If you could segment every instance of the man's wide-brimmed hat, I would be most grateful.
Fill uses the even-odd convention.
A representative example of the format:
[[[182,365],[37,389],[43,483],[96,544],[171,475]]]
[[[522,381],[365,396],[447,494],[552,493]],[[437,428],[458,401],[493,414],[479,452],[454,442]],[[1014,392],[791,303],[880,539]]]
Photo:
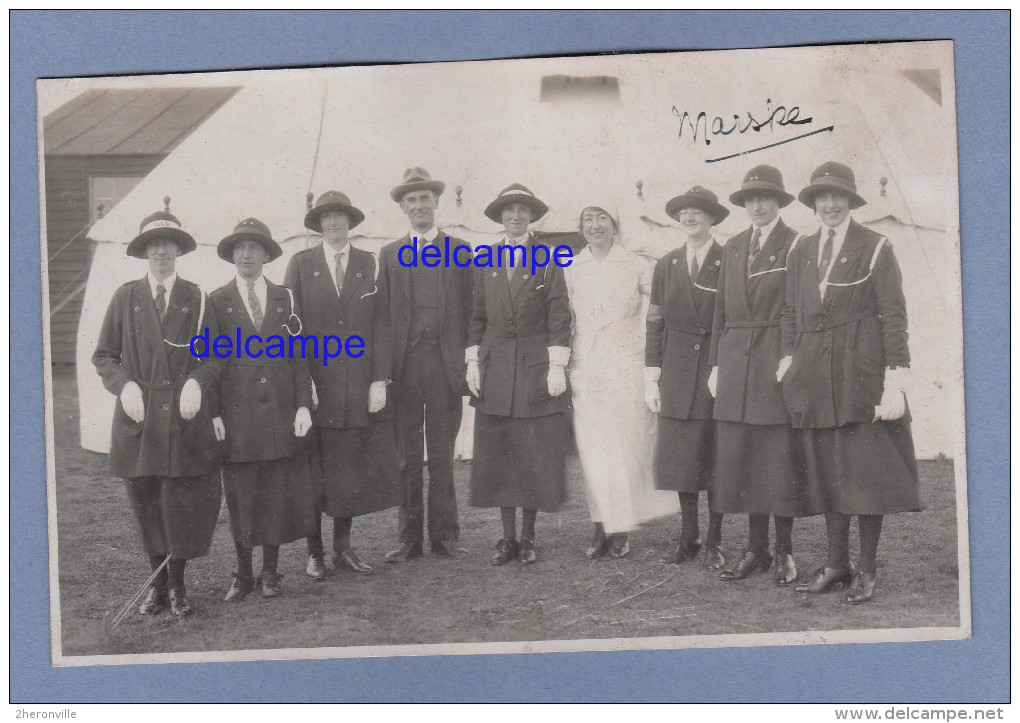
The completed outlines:
[[[666,205],[666,212],[669,217],[675,219],[678,212],[684,208],[697,208],[713,216],[713,225],[718,224],[729,215],[729,210],[719,203],[716,194],[700,186],[696,185],[685,193],[671,199]]]
[[[324,193],[319,197],[315,204],[306,214],[304,221],[305,228],[317,232],[322,233],[320,219],[323,214],[332,211],[344,213],[350,220],[349,228],[353,229],[365,219],[364,213],[352,205],[348,196],[340,192],[331,190]]]
[[[445,188],[445,182],[432,179],[428,171],[420,167],[412,167],[404,171],[402,183],[390,190],[391,199],[399,203],[405,194],[421,190],[431,190],[438,196],[442,194]]]
[[[126,252],[128,256],[146,259],[146,249],[149,243],[156,240],[167,239],[175,242],[179,249],[179,256],[188,253],[196,249],[196,243],[193,237],[183,230],[181,222],[174,215],[169,212],[169,197],[164,197],[165,210],[154,213],[146,217],[140,224],[139,234],[129,243]]]
[[[513,203],[522,203],[531,209],[533,216],[531,221],[535,222],[544,216],[548,211],[548,206],[534,195],[532,191],[522,184],[514,183],[502,190],[498,195],[485,209],[484,215],[496,223],[502,223],[501,212],[506,205]]]
[[[747,197],[752,195],[765,193],[773,196],[778,199],[780,207],[785,207],[795,200],[793,195],[785,191],[782,174],[777,168],[769,165],[760,165],[753,168],[745,175],[741,188],[729,196],[730,202],[736,206],[743,207]]]
[[[233,262],[233,256],[234,246],[239,242],[245,240],[253,240],[257,242],[265,249],[269,256],[268,262],[281,256],[283,252],[279,244],[272,239],[269,228],[258,219],[249,217],[243,220],[234,227],[233,233],[220,241],[217,250],[218,256],[226,261]]]
[[[854,171],[848,166],[837,162],[830,161],[819,166],[812,174],[810,184],[799,192],[798,198],[801,203],[814,210],[814,196],[821,192],[837,191],[847,195],[850,200],[850,209],[856,209],[866,205],[866,201],[857,194]]]

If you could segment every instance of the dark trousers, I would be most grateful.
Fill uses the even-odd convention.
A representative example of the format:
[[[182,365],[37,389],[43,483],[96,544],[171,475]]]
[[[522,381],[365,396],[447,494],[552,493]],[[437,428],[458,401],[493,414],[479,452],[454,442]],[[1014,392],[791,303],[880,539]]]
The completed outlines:
[[[419,343],[408,347],[405,358],[403,376],[394,391],[398,441],[401,457],[401,481],[403,496],[399,519],[399,541],[409,543],[422,543],[425,514],[423,468],[426,442],[428,451],[428,528],[430,541],[456,541],[460,537],[453,473],[454,447],[462,416],[462,399],[450,388],[439,346],[422,338]]]

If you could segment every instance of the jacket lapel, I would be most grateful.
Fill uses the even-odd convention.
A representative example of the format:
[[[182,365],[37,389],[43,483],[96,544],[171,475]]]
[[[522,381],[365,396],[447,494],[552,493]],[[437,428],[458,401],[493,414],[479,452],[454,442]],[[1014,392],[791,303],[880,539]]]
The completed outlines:
[[[167,311],[162,330],[164,339],[173,341],[177,340],[187,319],[192,311],[189,299],[190,295],[179,278],[174,285],[167,303]]]
[[[133,306],[138,309],[141,316],[141,324],[142,330],[154,354],[163,358],[165,364],[168,360],[165,351],[161,325],[155,310],[154,302],[151,296],[151,290],[146,276],[136,283],[132,293]]]
[[[509,284],[509,295],[511,300],[514,300],[520,292],[528,283],[531,279],[526,266],[515,266],[513,276]],[[527,251],[527,255],[530,257],[532,253],[532,248],[535,241],[535,237],[530,234],[526,245]],[[507,269],[503,269],[504,274]]]
[[[289,303],[287,292],[280,286],[271,282],[266,279],[267,289],[266,307],[264,310],[264,317],[261,331],[274,331],[279,325],[284,316]]]
[[[714,302],[714,291],[717,291],[719,271],[721,265],[722,247],[712,239],[712,244],[705,257],[704,262],[701,266],[696,280],[697,285],[694,289],[694,296],[696,300],[699,318],[703,316],[702,312],[706,302]],[[711,323],[710,317],[707,323]]]
[[[856,278],[855,274],[861,270],[858,262],[863,250],[863,241],[859,232],[861,227],[852,220],[851,221],[838,256],[834,254],[831,262],[832,268],[828,280],[829,284],[842,283]]]
[[[323,241],[315,250],[312,256],[313,264],[313,272],[318,271],[317,277],[321,292],[332,301],[333,308],[335,313],[339,314],[341,310],[339,299],[335,285],[333,281],[332,256],[327,261],[325,243]]]
[[[373,260],[371,254],[356,253],[352,245],[350,255],[350,260],[345,271],[344,282],[340,293],[339,300],[341,307],[345,307],[354,298],[363,294],[362,288],[367,277],[374,276]]]
[[[818,262],[820,231],[807,238],[804,242],[801,262],[803,267],[802,278],[807,281],[808,293],[811,301],[819,305],[821,301],[818,278]]]
[[[750,271],[748,281],[748,294],[749,300],[753,295],[759,282],[764,277],[754,275],[784,266],[787,260],[781,257],[780,251],[786,238],[787,228],[781,218],[762,245],[759,253]]]

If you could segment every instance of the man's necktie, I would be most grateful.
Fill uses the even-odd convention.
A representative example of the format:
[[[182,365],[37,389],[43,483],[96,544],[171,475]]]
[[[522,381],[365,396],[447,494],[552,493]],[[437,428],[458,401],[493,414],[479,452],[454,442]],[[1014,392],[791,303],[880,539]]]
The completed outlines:
[[[507,254],[507,261],[506,272],[508,284],[512,283],[515,270],[513,263],[513,245],[507,244],[506,247],[509,251]]]
[[[830,228],[823,246],[821,259],[818,268],[818,279],[820,283],[825,277],[829,266],[831,262],[833,242],[835,234],[835,230]]]
[[[345,268],[344,257],[346,252],[335,253],[335,261],[336,287],[339,295],[340,290],[342,289],[345,272]]]
[[[700,269],[696,254],[692,256],[692,260],[690,270],[691,281],[696,281],[698,277]]]
[[[755,227],[750,244],[747,265],[749,271],[752,266],[756,258],[760,251],[760,243],[761,231],[760,227]]]
[[[161,326],[165,320],[166,310],[166,291],[165,286],[161,283],[159,283],[156,288],[155,307]]]
[[[255,280],[247,279],[247,295],[252,314],[252,320],[257,331],[260,330],[264,319],[264,314],[254,289]]]

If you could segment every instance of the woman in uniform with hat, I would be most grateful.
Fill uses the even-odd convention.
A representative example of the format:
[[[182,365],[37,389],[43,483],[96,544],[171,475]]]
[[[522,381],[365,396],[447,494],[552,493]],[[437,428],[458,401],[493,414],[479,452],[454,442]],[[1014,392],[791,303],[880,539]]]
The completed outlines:
[[[652,466],[655,441],[655,419],[643,401],[642,380],[646,308],[651,286],[652,261],[627,251],[619,242],[620,231],[614,204],[604,203],[581,210],[579,229],[587,244],[564,271],[573,322],[569,376],[575,433],[591,518],[595,525],[594,537],[585,554],[591,560],[607,554],[616,559],[629,554],[629,532],[648,520],[676,513],[679,508],[674,493],[656,490]]]
[[[785,191],[781,171],[769,165],[759,165],[747,172],[740,189],[730,196],[731,204],[744,208],[752,224],[727,242],[720,272],[711,343],[709,388],[715,398],[716,454],[714,505],[719,512],[749,514],[749,542],[736,564],[719,576],[724,580],[738,580],[770,569],[773,557],[769,550],[769,514],[775,516],[775,583],[785,587],[797,578],[792,541],[793,517],[823,512],[817,500],[811,501],[780,388],[774,374],[780,359],[780,319],[785,299],[787,254],[798,233],[786,225],[778,213],[795,199]]]
[[[154,575],[140,614],[157,615],[169,605],[173,616],[185,616],[195,612],[186,596],[184,577],[187,560],[208,553],[220,506],[220,456],[209,407],[220,365],[192,354],[188,342],[207,327],[214,337],[217,333],[216,319],[208,312],[206,296],[197,285],[176,276],[176,258],[197,248],[195,241],[169,211],[169,198],[165,198],[166,210],[148,216],[127,248],[127,255],[148,260],[149,271],[142,279],[124,284],[115,293],[106,314],[92,360],[107,390],[118,397],[113,419],[109,460],[111,473],[126,480],[127,492]]]
[[[698,185],[667,202],[666,214],[677,221],[687,238],[685,244],[661,258],[655,265],[646,325],[645,380],[645,402],[660,418],[655,462],[656,488],[678,492],[681,510],[681,533],[678,545],[659,561],[677,565],[693,558],[702,547],[697,512],[699,491],[705,489],[709,492],[710,524],[704,547],[704,567],[716,571],[726,564],[721,548],[722,513],[715,511],[712,495],[714,443],[713,399],[708,389],[710,343],[722,249],[712,236],[711,228],[727,217],[729,211],[719,203],[716,194]]]
[[[823,593],[837,586],[847,587],[851,580],[849,533],[852,514],[858,516],[860,547],[857,583],[845,597],[850,604],[871,601],[877,578],[876,556],[884,514],[920,509],[918,481],[904,388],[910,362],[907,340],[907,319],[900,272],[889,240],[853,221],[850,211],[867,203],[857,192],[852,168],[830,161],[813,171],[810,184],[799,193],[799,200],[814,211],[822,224],[818,232],[796,243],[788,256],[786,298],[782,319],[782,358],[777,372],[794,428],[799,431],[811,490],[825,504],[828,553],[825,564],[809,583],[795,587],[798,592]]]
[[[305,215],[305,227],[323,235],[323,243],[292,256],[285,275],[285,285],[292,290],[305,336],[314,335],[322,345],[326,336],[339,336],[346,342],[357,335],[364,341],[363,350],[358,346],[328,361],[313,360],[310,367],[318,404],[313,414],[316,431],[313,458],[321,467],[324,511],[334,518],[333,563],[362,574],[372,574],[373,568],[361,561],[351,545],[352,518],[396,506],[402,501],[393,423],[387,399],[387,385],[390,378],[391,353],[386,280],[374,255],[352,246],[347,233],[365,219],[344,193],[328,190]],[[318,580],[326,578],[321,531],[308,536],[307,575]]]
[[[279,546],[304,537],[316,529],[315,493],[303,448],[297,442],[311,429],[311,381],[307,360],[272,347],[281,342],[286,350],[292,330],[299,331],[292,292],[265,279],[262,266],[283,254],[264,223],[250,217],[240,222],[218,245],[218,257],[235,264],[237,276],[209,296],[221,332],[232,338],[238,328],[245,343],[244,353],[225,358],[218,388],[221,416],[212,419],[219,440],[224,442],[225,454],[222,475],[238,566],[225,601],[241,601],[258,585],[263,598],[280,595],[278,564]],[[253,578],[252,549],[262,546],[262,571],[257,581]]]
[[[503,533],[491,562],[497,566],[518,558],[523,564],[536,562],[535,523],[538,510],[554,512],[566,498],[564,471],[567,437],[565,368],[569,360],[570,311],[561,267],[550,264],[532,276],[526,266],[478,267],[466,349],[467,381],[476,413],[471,485],[472,507],[500,507]],[[528,247],[528,258],[537,241],[527,227],[549,210],[525,185],[513,184],[504,189],[485,209],[485,216],[504,226],[504,245]],[[521,540],[517,539],[515,510],[522,507]]]

